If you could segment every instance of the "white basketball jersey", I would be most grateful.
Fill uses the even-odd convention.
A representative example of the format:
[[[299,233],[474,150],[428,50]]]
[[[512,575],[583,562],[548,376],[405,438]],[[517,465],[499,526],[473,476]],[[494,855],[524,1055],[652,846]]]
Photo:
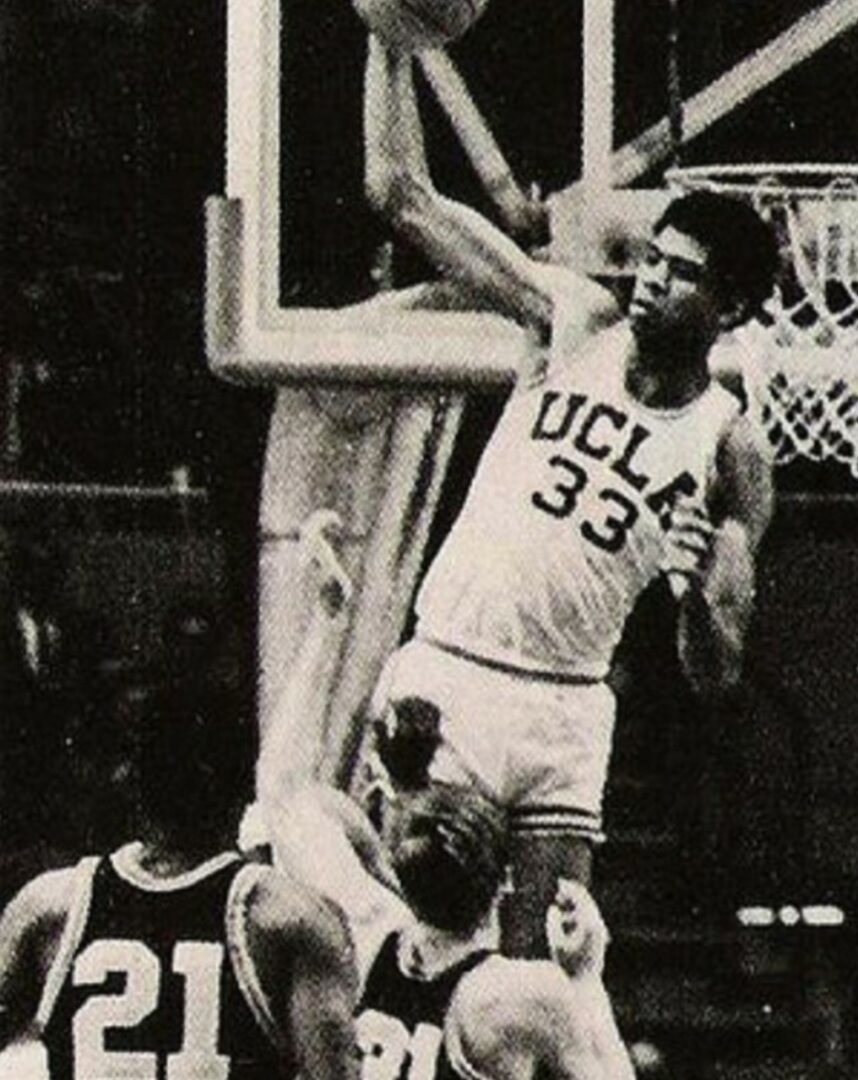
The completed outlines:
[[[679,499],[704,496],[722,431],[738,411],[738,402],[716,382],[692,403],[674,410],[648,408],[631,397],[625,387],[625,364],[632,338],[625,322],[590,338],[575,352],[563,347],[562,326],[546,376],[535,385],[516,388],[481,460],[463,511],[430,569],[417,600],[420,635],[522,669],[596,678],[604,677],[628,616],[642,590],[659,571],[664,555],[664,515]]]

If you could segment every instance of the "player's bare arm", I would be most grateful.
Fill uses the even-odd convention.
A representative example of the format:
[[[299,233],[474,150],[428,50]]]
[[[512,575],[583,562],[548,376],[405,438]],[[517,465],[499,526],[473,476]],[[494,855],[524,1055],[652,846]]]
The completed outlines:
[[[669,573],[681,573],[690,583],[681,600],[679,634],[680,657],[692,684],[703,693],[715,694],[735,684],[741,675],[745,636],[753,610],[755,567],[755,555],[771,517],[774,497],[770,463],[757,431],[747,414],[741,414],[726,431],[718,450],[717,476],[709,504],[718,516],[714,522],[707,509],[698,505],[678,506],[673,514],[670,528],[671,566]]]
[[[357,1077],[358,1065],[355,1047],[353,1018],[357,997],[357,978],[351,941],[344,918],[335,907],[286,874],[267,868],[258,876],[246,909],[247,944],[253,966],[269,1008],[283,1064],[283,1076],[292,1076],[296,1064],[304,1080],[349,1080]]]
[[[553,316],[553,274],[543,265],[528,257],[511,239],[472,209],[439,194],[433,185],[426,162],[412,76],[412,58],[386,50],[378,40],[370,36],[365,98],[366,188],[370,203],[390,220],[396,229],[419,247],[445,275],[461,284],[477,298],[487,298],[494,309],[525,324],[547,332]],[[574,275],[583,314],[592,311],[594,318],[603,318],[604,309],[614,307],[610,294],[585,278]]]
[[[0,1048],[32,1034],[44,983],[56,954],[68,914],[76,873],[72,868],[47,872],[32,880],[9,902],[0,919]]]
[[[496,957],[463,979],[454,1001],[452,1023],[456,1024],[463,1054],[469,1065],[481,1075],[498,1080],[529,1080],[534,1074],[557,1080],[630,1080],[634,1076],[622,1046],[616,1054],[600,1035],[599,1014],[594,1008],[593,990],[603,993],[599,979],[570,978],[552,961],[517,961]]]
[[[381,884],[395,892],[399,893],[399,884],[388,854],[384,847],[378,834],[363,811],[350,796],[338,789],[319,784],[309,789],[308,794],[317,800],[320,812],[327,814],[340,824],[346,837],[366,872]]]

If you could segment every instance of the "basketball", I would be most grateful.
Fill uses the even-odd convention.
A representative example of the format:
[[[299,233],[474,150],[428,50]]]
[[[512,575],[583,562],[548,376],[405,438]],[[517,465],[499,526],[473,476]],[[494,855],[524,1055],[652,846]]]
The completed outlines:
[[[379,36],[387,45],[406,51],[437,47],[459,38],[475,23],[487,5],[488,0],[353,0],[355,8],[370,30]]]

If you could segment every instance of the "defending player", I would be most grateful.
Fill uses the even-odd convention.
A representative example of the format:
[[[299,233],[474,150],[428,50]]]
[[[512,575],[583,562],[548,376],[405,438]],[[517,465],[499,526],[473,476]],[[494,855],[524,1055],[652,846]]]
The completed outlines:
[[[443,741],[432,766],[436,777],[475,784],[515,810],[531,834],[526,841],[527,876],[545,902],[558,874],[589,877],[589,844],[601,835],[601,804],[612,739],[614,700],[605,679],[628,614],[647,583],[666,573],[680,599],[679,650],[687,673],[699,689],[714,692],[737,681],[752,603],[754,554],[769,519],[772,496],[768,465],[739,402],[709,375],[709,353],[721,333],[751,317],[771,291],[776,264],[775,241],[750,207],[718,196],[697,193],[673,202],[657,224],[624,320],[609,292],[565,269],[537,263],[473,210],[438,195],[427,172],[409,58],[392,54],[371,38],[365,98],[367,190],[371,201],[467,295],[533,329],[533,370],[523,371],[476,473],[464,508],[432,566],[418,596],[416,637],[391,660],[379,691],[382,699],[422,696],[440,707]]]
[[[146,824],[143,840],[103,858],[86,858],[76,867],[44,874],[26,886],[8,906],[0,924],[0,1045],[37,1037],[45,1047],[51,1080],[107,1080],[135,1077],[141,1080],[268,1080],[273,1076],[341,1079],[355,1074],[353,1014],[356,983],[349,938],[338,911],[304,885],[268,867],[243,861],[233,846],[243,789],[250,777],[250,760],[224,694],[170,688],[155,695],[144,717],[140,777]]]
[[[532,1077],[630,1080],[633,1073],[600,981],[606,934],[593,902],[580,884],[564,883],[551,914],[551,939],[558,962],[505,959],[497,951],[499,901],[506,860],[504,816],[487,800],[467,789],[435,784],[407,801],[394,817],[389,845],[392,862],[416,921],[391,934],[382,945],[366,980],[357,1021],[358,1044],[363,1056],[363,1080],[395,1080],[406,1066],[406,1077],[518,1080]]]

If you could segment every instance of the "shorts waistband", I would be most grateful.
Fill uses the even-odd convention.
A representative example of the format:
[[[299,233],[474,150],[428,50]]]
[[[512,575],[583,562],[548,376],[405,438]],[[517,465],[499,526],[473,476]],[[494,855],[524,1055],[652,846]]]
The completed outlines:
[[[597,685],[605,681],[603,677],[569,674],[538,669],[525,668],[473,653],[463,648],[417,633],[416,639],[441,651],[484,667],[522,678],[532,678],[561,685],[580,686]]]
[[[513,834],[526,835],[570,835],[594,845],[600,845],[606,841],[601,814],[588,810],[562,805],[553,805],[547,804],[536,806],[514,806],[509,808],[509,819],[510,829]]]

